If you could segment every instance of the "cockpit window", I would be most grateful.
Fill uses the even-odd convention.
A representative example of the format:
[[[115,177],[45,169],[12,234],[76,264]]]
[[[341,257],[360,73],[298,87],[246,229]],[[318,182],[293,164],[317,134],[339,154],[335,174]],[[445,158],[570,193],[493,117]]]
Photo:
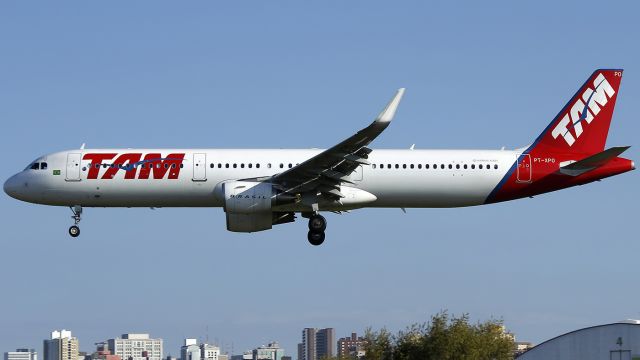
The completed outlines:
[[[48,164],[45,162],[33,162],[29,164],[24,170],[46,170]]]

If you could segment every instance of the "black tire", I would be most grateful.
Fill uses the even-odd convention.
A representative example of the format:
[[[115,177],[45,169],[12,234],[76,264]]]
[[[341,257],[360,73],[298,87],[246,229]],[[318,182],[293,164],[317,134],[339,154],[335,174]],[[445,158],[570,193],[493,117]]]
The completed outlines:
[[[318,246],[322,244],[324,242],[325,238],[325,233],[323,232],[309,231],[308,234],[308,240],[311,245]]]
[[[324,232],[326,230],[327,224],[326,220],[323,216],[318,214],[313,214],[309,219],[309,221],[308,226],[310,231],[320,232]]]
[[[69,235],[74,238],[79,236],[80,234],[80,230],[78,226],[74,225],[69,228]]]

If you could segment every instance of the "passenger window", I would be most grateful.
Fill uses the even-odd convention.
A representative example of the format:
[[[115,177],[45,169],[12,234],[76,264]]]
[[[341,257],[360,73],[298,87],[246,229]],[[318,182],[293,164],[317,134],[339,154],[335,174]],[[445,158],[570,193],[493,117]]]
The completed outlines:
[[[225,168],[229,168],[229,163],[226,163],[225,166]]]
[[[249,163],[248,166],[248,168],[252,168],[253,167],[252,163]]]
[[[444,163],[443,165],[442,163],[440,167],[442,168],[440,169],[442,169],[446,168],[445,167]]]
[[[410,167],[412,169],[414,169],[414,164],[411,164]]]
[[[237,168],[237,164],[235,162],[233,165],[233,168]]]
[[[181,163],[180,166],[180,168],[183,168],[184,166],[185,165]]]
[[[267,168],[271,168],[271,163],[268,163],[267,166]]]
[[[498,169],[498,165],[496,163],[494,166],[494,169]]]
[[[260,168],[260,163],[256,163],[256,167],[255,165],[256,168]]]
[[[395,168],[398,169],[399,169],[399,164],[395,164]]]
[[[243,164],[242,162],[240,165],[241,168],[244,168],[245,166],[244,162]]]
[[[483,165],[481,164],[479,164],[478,167],[479,169],[483,169]]]
[[[292,168],[293,165],[290,163],[288,165],[289,168]]]
[[[475,164],[472,164],[471,167],[471,169],[475,169]]]
[[[456,169],[460,169],[460,165],[458,164],[456,164]]]
[[[212,163],[210,164],[210,168],[214,168],[215,165]]]
[[[218,168],[222,168],[222,164],[220,163],[218,163]]]
[[[465,169],[467,169],[467,164],[464,164],[463,167]]]
[[[450,169],[452,169],[452,164],[449,164],[448,167]]]
[[[418,169],[422,169],[422,164],[418,164]]]
[[[284,164],[282,163],[280,163],[279,167],[282,168],[284,167]]]
[[[429,164],[425,164],[425,169],[429,169],[430,165],[429,167]]]
[[[176,168],[176,164],[174,163],[175,164],[171,164],[171,168],[174,169]],[[211,164],[212,166],[210,167],[213,167],[213,164]]]
[[[402,165],[403,169],[406,169],[407,168],[406,164],[404,164]]]
[[[392,165],[391,164],[387,164],[387,168],[390,169],[391,169]]]
[[[372,164],[372,168],[375,169],[376,169],[376,164]]]

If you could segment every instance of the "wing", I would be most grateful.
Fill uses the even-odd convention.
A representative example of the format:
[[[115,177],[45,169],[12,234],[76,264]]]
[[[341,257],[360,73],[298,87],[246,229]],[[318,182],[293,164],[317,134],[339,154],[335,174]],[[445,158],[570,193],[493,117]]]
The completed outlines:
[[[385,108],[371,124],[345,140],[296,166],[284,172],[272,176],[269,181],[279,188],[282,192],[290,194],[298,194],[315,191],[317,195],[321,195],[337,200],[343,197],[339,190],[341,183],[350,183],[349,176],[359,165],[368,165],[367,156],[372,150],[367,147],[371,142],[387,128],[394,116],[405,89],[401,87]]]

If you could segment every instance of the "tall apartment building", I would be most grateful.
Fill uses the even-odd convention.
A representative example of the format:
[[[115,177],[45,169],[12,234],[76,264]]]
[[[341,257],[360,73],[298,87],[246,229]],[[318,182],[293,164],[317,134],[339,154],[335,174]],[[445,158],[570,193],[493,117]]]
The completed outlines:
[[[337,352],[340,357],[345,357],[360,358],[364,356],[364,349],[367,342],[364,338],[357,336],[357,333],[352,333],[350,337],[346,337],[338,339],[337,348]]]
[[[281,348],[277,342],[272,342],[267,345],[260,346],[252,351],[253,356],[252,360],[282,360],[285,352],[283,348]]]
[[[314,328],[306,328],[302,330],[302,342],[298,346],[298,360],[320,360],[325,357],[334,357],[335,336],[335,332],[333,328],[318,329]]]
[[[23,349],[18,349],[14,352],[5,352],[4,355],[4,360],[37,360],[37,352],[33,349],[27,349],[21,348]]]
[[[49,340],[44,340],[43,345],[44,360],[78,360],[79,350],[79,346],[78,339],[72,336],[71,331],[63,330],[56,330],[52,332]]]
[[[109,339],[107,342],[108,348],[114,355],[118,355],[123,360],[162,360],[163,354],[163,340],[150,338],[149,334],[123,334],[121,338]]]

